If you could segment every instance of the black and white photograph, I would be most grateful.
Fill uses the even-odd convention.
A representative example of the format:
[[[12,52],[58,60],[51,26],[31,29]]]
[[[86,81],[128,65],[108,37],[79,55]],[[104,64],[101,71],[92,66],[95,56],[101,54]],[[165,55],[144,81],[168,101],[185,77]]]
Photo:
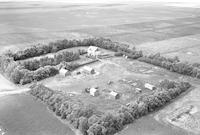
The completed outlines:
[[[200,0],[0,0],[0,135],[200,135]]]

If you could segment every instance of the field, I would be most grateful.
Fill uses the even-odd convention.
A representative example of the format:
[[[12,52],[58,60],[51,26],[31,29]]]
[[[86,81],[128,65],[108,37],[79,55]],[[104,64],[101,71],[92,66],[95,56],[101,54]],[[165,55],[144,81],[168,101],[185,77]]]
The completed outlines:
[[[104,37],[121,43],[125,43],[142,51],[146,54],[156,53],[159,52],[166,57],[178,56],[181,61],[188,61],[192,63],[199,62],[200,55],[199,53],[200,49],[199,45],[200,37],[200,25],[199,8],[171,7],[166,3],[147,3],[115,4],[96,4],[72,5],[64,3],[32,2],[17,3],[11,2],[6,3],[0,3],[0,53],[8,49],[16,50],[21,49],[33,44],[40,43],[45,43],[59,39],[81,39],[89,37]],[[144,88],[144,84],[147,83],[158,85],[159,81],[166,79],[178,81],[187,81],[191,83],[194,89],[182,96],[177,100],[167,106],[152,114],[137,121],[132,125],[120,134],[131,135],[134,131],[138,134],[147,135],[151,129],[159,127],[150,133],[165,135],[169,134],[176,135],[190,134],[192,135],[200,133],[197,129],[200,124],[195,127],[184,126],[180,124],[175,124],[168,121],[167,116],[173,114],[178,109],[183,108],[188,105],[192,105],[196,107],[198,111],[194,113],[191,123],[198,121],[200,117],[199,93],[200,85],[199,80],[168,71],[158,67],[135,60],[126,59],[122,57],[111,57],[87,65],[95,69],[96,73],[94,75],[82,73],[77,76],[77,72],[82,70],[82,67],[72,72],[72,75],[65,77],[59,75],[40,81],[52,89],[65,92],[75,98],[87,104],[93,104],[100,110],[104,112],[117,110],[121,105],[125,105],[131,101],[135,100],[138,96],[149,93],[152,91]],[[100,92],[100,96],[94,97],[82,91],[89,87],[99,87]],[[117,92],[121,95],[119,99],[114,99],[107,94],[112,90]],[[142,132],[138,131],[142,125],[144,126]],[[81,60],[90,60],[81,56]],[[142,93],[138,92],[136,88],[140,88]],[[104,50],[107,54],[112,52]],[[3,83],[6,79],[1,79]],[[113,83],[109,84],[110,80]],[[75,50],[73,48],[68,50]],[[49,124],[47,128],[51,127]],[[0,118],[4,117],[3,114]],[[166,131],[165,133],[160,131]]]
[[[37,101],[33,98],[27,95],[23,94],[19,95],[10,95],[1,97],[0,101],[1,99],[0,108],[1,106],[0,113],[1,129],[4,130],[7,135],[27,135],[27,132],[29,135],[33,135],[37,134],[40,135],[44,134],[53,135],[57,134],[58,135],[62,135],[67,134],[74,135],[73,131],[65,125],[63,124],[49,112],[46,108],[46,106]]]
[[[34,2],[26,2],[24,3],[2,3],[0,9],[0,26],[1,30],[0,35],[0,45],[4,48],[17,47],[24,47],[29,43],[41,42],[45,42],[57,39],[70,38],[82,38],[90,36],[101,36],[111,38],[112,40],[127,43],[136,46],[140,49],[144,50],[149,53],[159,51],[168,56],[178,55],[182,60],[198,61],[199,57],[198,52],[199,48],[198,46],[200,30],[199,23],[200,19],[198,15],[199,11],[199,8],[170,7],[170,11],[167,3],[161,3],[157,4],[147,3],[121,4],[100,5],[96,4],[92,5],[71,5],[64,3],[54,3],[56,4],[41,2],[40,3]]]

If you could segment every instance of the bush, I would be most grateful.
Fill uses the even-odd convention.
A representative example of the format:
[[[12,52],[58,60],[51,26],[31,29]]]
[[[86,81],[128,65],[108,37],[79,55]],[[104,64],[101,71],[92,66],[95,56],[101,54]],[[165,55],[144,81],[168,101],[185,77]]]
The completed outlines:
[[[177,83],[173,81],[170,81],[166,79],[164,80],[160,83],[160,87],[167,89],[171,89],[175,88]]]
[[[21,71],[21,70],[16,69],[16,72],[13,73],[12,79],[15,80],[17,80],[13,82],[18,83],[19,83],[23,85],[29,83],[33,82],[34,81],[39,81],[44,79],[55,75],[59,73],[57,72],[59,72],[57,68],[50,66],[44,66],[46,67],[42,67],[37,70],[33,71],[32,71],[25,69],[22,70],[22,74]],[[14,77],[18,76],[20,75],[20,77],[16,78]]]
[[[24,77],[27,70],[24,70],[23,67],[19,66],[17,66],[11,74],[10,77],[13,82],[17,84],[19,84],[22,78]]]
[[[100,118],[95,115],[92,115],[88,120],[88,125],[90,126],[97,122],[99,119]]]
[[[60,68],[62,68],[66,69],[70,71],[72,71],[81,66],[77,63],[75,62],[62,62],[60,66]]]
[[[124,54],[121,52],[115,52],[114,55],[117,56],[122,56]]]

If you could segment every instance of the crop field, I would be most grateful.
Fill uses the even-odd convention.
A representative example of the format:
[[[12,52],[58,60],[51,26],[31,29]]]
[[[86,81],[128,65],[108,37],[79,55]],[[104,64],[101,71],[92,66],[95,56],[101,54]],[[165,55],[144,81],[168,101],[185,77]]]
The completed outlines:
[[[35,2],[15,3],[2,3],[0,10],[0,26],[1,30],[0,35],[0,44],[3,48],[1,50],[10,48],[23,47],[36,42],[44,42],[53,40],[66,38],[70,39],[75,38],[83,38],[91,36],[98,36],[107,37],[115,41],[126,43],[134,46],[138,46],[139,49],[145,50],[149,53],[157,51],[170,56],[178,55],[182,60],[187,59],[191,56],[192,61],[196,62],[200,56],[195,56],[195,52],[187,57],[183,51],[187,49],[198,50],[198,45],[200,30],[199,23],[200,19],[198,15],[200,9],[170,7],[170,11],[167,5],[160,3],[158,5],[150,3],[136,3],[128,5],[124,4],[98,5],[99,4],[89,5],[71,5],[60,3],[47,3],[43,2],[39,3]]]
[[[26,2],[20,3],[10,2],[6,3],[0,2],[0,54],[10,49],[15,51],[23,49],[31,45],[35,45],[39,43],[46,44],[52,41],[64,39],[83,39],[91,37],[99,37],[108,38],[115,42],[128,44],[130,49],[134,47],[138,50],[142,50],[144,55],[159,53],[163,56],[168,57],[173,57],[178,56],[181,61],[187,61],[190,63],[199,63],[200,55],[200,21],[200,8],[172,7],[165,3],[159,3],[155,4],[146,2],[142,3],[122,4],[85,4],[81,5],[75,4],[39,2]],[[132,135],[134,133],[141,135],[151,134],[168,135],[194,135],[200,133],[200,106],[199,102],[200,92],[200,84],[199,79],[168,71],[160,67],[124,57],[115,57],[113,51],[100,48],[103,52],[111,57],[100,59],[91,63],[92,59],[83,54],[80,58],[73,61],[79,63],[89,63],[85,65],[90,67],[95,70],[95,74],[90,74],[83,72],[85,66],[82,66],[72,71],[70,75],[64,76],[58,74],[52,77],[47,78],[39,82],[56,91],[62,91],[73,99],[77,99],[85,104],[90,104],[94,106],[101,112],[116,112],[121,106],[125,106],[132,101],[136,101],[138,97],[152,93],[152,90],[144,88],[145,82],[157,86],[160,82],[165,79],[171,80],[179,82],[186,81],[192,85],[190,91],[185,93],[165,107],[160,109],[153,113],[136,121],[118,134]],[[39,59],[45,57],[50,57],[63,51],[78,52],[79,49],[86,51],[88,47],[76,47],[64,49],[64,50],[35,57],[31,57],[24,60],[18,60],[21,62],[28,60]],[[86,88],[94,88],[98,87],[100,92],[98,96],[92,96],[86,92]],[[117,100],[108,94],[112,91],[117,92],[120,96]],[[187,112],[178,110],[183,110],[189,106],[196,108]],[[5,78],[3,82],[9,82]],[[12,88],[16,86],[13,83]]]
[[[200,38],[199,34],[195,35],[187,36],[185,37],[175,38],[167,40],[160,41],[152,43],[145,43],[138,46],[141,50],[144,50],[144,52],[149,53],[154,53],[159,52],[164,55],[169,57],[178,56],[181,60],[182,61],[198,62],[199,56],[199,44]]]

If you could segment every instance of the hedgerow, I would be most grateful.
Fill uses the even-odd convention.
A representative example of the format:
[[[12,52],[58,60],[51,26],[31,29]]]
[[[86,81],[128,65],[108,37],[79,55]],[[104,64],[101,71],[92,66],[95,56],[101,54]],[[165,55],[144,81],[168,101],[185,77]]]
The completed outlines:
[[[35,70],[39,69],[40,67],[51,66],[55,66],[61,63],[62,62],[69,62],[79,59],[79,55],[81,55],[77,52],[72,52],[66,51],[64,52],[58,53],[54,55],[55,56],[51,58],[51,57],[46,56],[39,59],[32,59],[24,60],[19,62],[20,64],[21,65],[25,67],[26,69],[34,71]]]
[[[198,78],[200,78],[200,68],[198,63],[192,64],[187,63],[189,62],[180,62],[180,59],[179,61],[178,57],[171,58],[167,58],[162,56],[161,57],[159,53],[158,54],[146,56],[141,57],[137,60],[148,63],[158,66],[159,66],[171,71],[172,72],[176,72],[181,74],[190,76]]]
[[[142,56],[142,52],[139,52],[139,54],[136,50],[132,49],[132,50],[128,48],[129,47],[116,42],[112,42],[111,40],[102,38],[87,38],[89,39],[79,40],[68,40],[66,39],[62,40],[58,40],[54,42],[50,42],[49,44],[41,44],[29,47],[24,49],[24,50],[9,54],[14,58],[15,61],[19,60],[23,60],[29,58],[39,56],[50,53],[54,53],[64,49],[75,47],[86,46],[95,46],[109,50],[117,52],[118,51],[122,51],[120,52],[128,54],[132,57],[137,58]],[[135,55],[137,56],[134,56]]]
[[[108,112],[107,113],[99,112],[93,107],[84,105],[81,101],[77,101],[77,100],[72,98],[61,92],[54,91],[48,88],[43,85],[35,85],[31,87],[30,94],[36,97],[41,100],[47,104],[49,109],[53,111],[58,116],[65,120],[69,121],[75,128],[80,130],[84,135],[112,135],[123,129],[127,124],[133,123],[136,119],[156,110],[162,107],[178,96],[182,93],[189,89],[192,86],[186,82],[180,82],[178,83],[173,81],[165,80],[160,84],[161,87],[150,94],[146,95],[139,96],[138,99],[126,105],[121,107],[118,111],[114,113]]]
[[[14,61],[13,58],[6,56],[1,56],[0,59],[0,64],[1,72],[6,76],[12,81],[17,84],[22,84],[22,85],[36,81],[39,81],[44,79],[55,75],[59,73],[58,72],[59,68],[56,66],[62,62],[69,61],[73,61],[79,58],[79,53],[67,52],[64,53],[60,54],[55,56],[55,59],[46,57],[44,57],[38,60],[39,59],[29,59],[22,61]],[[71,63],[73,64],[68,64],[69,69],[70,67],[74,68],[75,64]],[[76,66],[78,66],[77,63]]]

